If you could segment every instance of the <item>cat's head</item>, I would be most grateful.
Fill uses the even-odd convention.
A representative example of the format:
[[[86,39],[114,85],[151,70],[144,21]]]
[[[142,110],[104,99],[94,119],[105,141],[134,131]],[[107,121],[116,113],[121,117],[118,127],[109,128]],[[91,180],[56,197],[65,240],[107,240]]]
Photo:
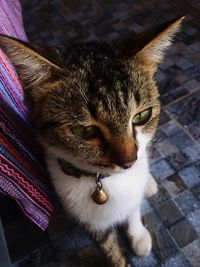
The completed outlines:
[[[158,123],[160,110],[159,94],[153,77],[158,65],[162,60],[164,51],[170,46],[173,36],[179,30],[182,18],[170,25],[141,47],[136,47],[132,43],[132,51],[129,41],[127,50],[118,46],[110,46],[106,44],[83,44],[61,49],[43,50],[29,46],[29,45],[11,38],[0,36],[0,46],[9,57],[16,68],[24,88],[26,102],[30,110],[41,141],[49,152],[54,153],[56,157],[61,157],[78,167],[87,170],[105,173],[114,172],[131,167],[140,157],[154,134]]]

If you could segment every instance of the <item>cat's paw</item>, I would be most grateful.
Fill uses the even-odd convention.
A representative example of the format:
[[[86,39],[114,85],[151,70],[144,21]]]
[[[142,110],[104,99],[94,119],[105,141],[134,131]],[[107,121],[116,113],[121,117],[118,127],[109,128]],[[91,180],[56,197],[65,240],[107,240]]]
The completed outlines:
[[[151,236],[149,232],[145,227],[144,230],[143,234],[137,237],[135,236],[131,238],[131,243],[133,251],[139,256],[146,256],[150,253],[152,246],[152,241]]]
[[[151,174],[150,175],[149,180],[147,186],[145,194],[146,197],[151,197],[155,195],[158,191],[158,186],[155,180]]]

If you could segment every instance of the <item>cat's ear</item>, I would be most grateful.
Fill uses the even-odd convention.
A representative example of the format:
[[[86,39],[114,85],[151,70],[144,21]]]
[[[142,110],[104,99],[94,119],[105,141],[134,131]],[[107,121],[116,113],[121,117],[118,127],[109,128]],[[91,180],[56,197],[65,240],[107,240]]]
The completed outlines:
[[[2,35],[0,35],[0,47],[10,59],[12,63],[15,67],[18,74],[21,82],[25,90],[26,89],[35,87],[48,80],[49,76],[50,77],[54,71],[54,73],[63,70],[56,64],[55,64],[41,54],[37,49],[32,47],[28,44],[24,42],[17,40],[13,38]]]
[[[184,17],[182,17],[169,24],[163,28],[163,26],[159,27],[159,33],[157,29],[157,31],[153,31],[149,34],[154,36],[149,41],[149,36],[147,39],[146,44],[144,38],[143,39],[143,40],[138,42],[138,46],[135,51],[134,55],[129,55],[129,60],[133,60],[138,63],[136,64],[141,64],[151,71],[154,72],[157,68],[158,64],[162,62],[165,53],[167,49],[171,46],[173,39],[175,35],[179,30]],[[136,46],[137,46],[137,39],[136,41]],[[129,43],[129,48],[130,46],[130,41]]]

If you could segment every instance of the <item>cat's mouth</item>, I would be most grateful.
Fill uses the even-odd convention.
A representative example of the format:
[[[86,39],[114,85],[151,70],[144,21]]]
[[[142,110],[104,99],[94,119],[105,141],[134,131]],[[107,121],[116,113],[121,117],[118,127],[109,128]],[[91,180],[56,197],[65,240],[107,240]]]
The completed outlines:
[[[108,162],[97,162],[93,164],[94,166],[99,167],[102,169],[110,170],[110,171],[114,172],[122,170],[125,170],[131,168],[137,160],[138,159],[137,154],[136,152],[135,154],[128,158],[128,160],[124,160],[123,158],[118,158],[116,157],[112,159],[108,160],[106,161]]]
[[[92,165],[95,167],[100,168],[101,172],[106,173],[106,172],[108,173],[112,173],[121,172],[125,170],[129,169],[133,166],[137,159],[134,160],[134,161],[123,163],[125,164],[117,164],[115,163],[105,164],[97,163]]]

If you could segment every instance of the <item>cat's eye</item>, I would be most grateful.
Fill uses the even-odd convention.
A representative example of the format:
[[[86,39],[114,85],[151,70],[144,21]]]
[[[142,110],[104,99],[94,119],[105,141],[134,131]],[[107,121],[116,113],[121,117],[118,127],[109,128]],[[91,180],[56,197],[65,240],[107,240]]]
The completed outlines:
[[[149,108],[139,113],[134,116],[132,121],[133,125],[137,126],[142,125],[143,125],[148,122],[151,117],[152,113],[152,108]]]
[[[99,133],[100,132],[98,127],[96,126],[86,126],[88,127],[82,126],[81,125],[76,127],[75,127],[71,129],[72,133],[78,138],[86,140],[91,139],[98,137]]]

